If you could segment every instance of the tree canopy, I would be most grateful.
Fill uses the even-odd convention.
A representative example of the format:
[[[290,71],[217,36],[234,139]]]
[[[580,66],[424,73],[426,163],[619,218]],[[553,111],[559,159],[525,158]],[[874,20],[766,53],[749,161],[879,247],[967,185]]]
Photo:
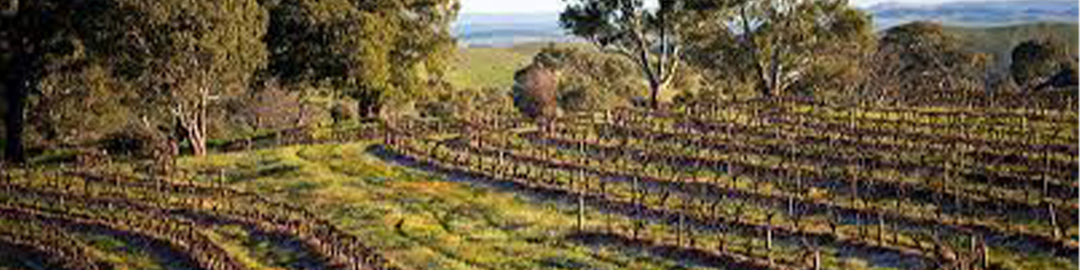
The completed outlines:
[[[1062,41],[1052,38],[1044,38],[1025,41],[1017,45],[1013,50],[1011,55],[1012,61],[1010,68],[1011,75],[1016,84],[1024,88],[1029,88],[1035,84],[1039,84],[1060,71],[1070,67],[1071,62],[1075,61],[1068,51],[1068,47]]]
[[[272,14],[267,41],[270,51],[270,73],[288,82],[312,85],[327,85],[337,89],[337,93],[358,100],[361,112],[368,116],[376,114],[386,99],[408,95],[419,95],[425,86],[440,83],[455,43],[448,29],[449,22],[457,15],[458,3],[452,0],[366,1],[341,0],[284,0],[266,5]]]
[[[48,72],[47,70],[56,59],[72,53],[78,46],[72,41],[86,8],[81,1],[4,1],[5,5],[0,13],[0,71],[2,82],[0,86],[5,102],[4,128],[5,134],[4,154],[6,159],[18,163],[25,162],[24,138],[25,122],[28,99],[33,94],[40,93],[36,85]]]
[[[157,130],[177,144],[185,140],[195,153],[204,154],[209,122],[226,118],[219,115],[236,106],[224,106],[253,90],[255,81],[279,81],[307,93],[313,88],[322,88],[357,101],[367,115],[375,115],[388,100],[422,98],[429,87],[442,85],[447,62],[456,45],[448,26],[456,16],[458,3],[454,0],[363,1],[337,0],[232,0],[207,2],[189,0],[139,1],[135,0],[65,1],[42,0],[38,1],[4,1],[0,21],[0,68],[4,73],[5,129],[6,158],[13,160],[22,160],[25,117],[30,106],[42,106],[42,113],[32,114],[37,124],[48,123],[42,129],[51,134],[67,132],[57,129],[64,122],[79,122],[60,105],[81,96],[88,101],[76,104],[115,108],[120,99],[131,110],[119,110],[152,130]],[[30,95],[47,94],[29,105]]]
[[[586,39],[603,51],[613,53],[635,61],[650,89],[649,100],[650,106],[655,108],[659,105],[658,96],[671,83],[680,67],[684,41],[680,32],[688,26],[684,16],[694,5],[687,6],[684,1],[670,0],[660,0],[657,8],[646,8],[643,0],[573,0],[560,15],[560,25],[574,35]]]
[[[876,64],[872,67],[875,75],[868,87],[875,91],[874,96],[893,99],[905,99],[918,102],[941,100],[954,93],[980,91],[984,89],[984,82],[991,59],[988,55],[975,53],[963,47],[956,37],[946,32],[941,24],[926,22],[914,22],[889,29],[882,36],[875,56],[871,60]]]
[[[813,1],[791,0],[769,0],[765,1],[739,1],[727,9],[711,10],[698,10],[699,15],[696,19],[702,27],[694,28],[688,52],[688,59],[694,64],[713,71],[714,80],[733,80],[747,82],[763,96],[776,96],[796,90],[811,92],[816,90],[842,88],[848,85],[839,81],[856,81],[859,60],[875,46],[870,17],[863,12],[852,8],[845,0]]]

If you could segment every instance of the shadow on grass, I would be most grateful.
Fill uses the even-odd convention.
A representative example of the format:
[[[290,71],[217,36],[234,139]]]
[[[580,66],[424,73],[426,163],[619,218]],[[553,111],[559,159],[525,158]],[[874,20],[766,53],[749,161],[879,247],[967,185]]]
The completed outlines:
[[[250,170],[241,170],[231,173],[227,176],[229,183],[238,183],[245,182],[260,178],[279,176],[299,171],[301,166],[278,163],[271,163],[269,164],[261,164],[257,167]]]
[[[617,234],[589,231],[571,233],[564,237],[566,240],[584,245],[600,245],[617,247],[626,250],[633,250],[641,252],[647,252],[655,255],[698,266],[712,267],[724,269],[771,269],[767,266],[759,265],[747,262],[739,262],[727,256],[697,248],[690,248],[661,243],[642,239],[633,239]]]
[[[236,220],[225,218],[205,212],[186,210],[174,211],[173,214],[186,217],[198,223],[203,227],[224,226],[236,226],[244,232],[243,234],[226,233],[221,230],[216,231],[221,235],[232,239],[244,247],[249,256],[262,263],[267,263],[274,267],[283,267],[287,269],[332,269],[332,263],[310,251],[301,239],[287,233],[257,226]]]

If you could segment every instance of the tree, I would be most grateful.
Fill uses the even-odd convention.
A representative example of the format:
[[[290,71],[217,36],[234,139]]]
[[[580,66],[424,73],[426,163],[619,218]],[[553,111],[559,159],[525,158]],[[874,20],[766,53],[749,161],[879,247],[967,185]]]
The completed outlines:
[[[14,163],[22,163],[26,160],[24,141],[25,121],[28,100],[31,95],[39,92],[36,88],[52,58],[70,53],[73,48],[70,37],[75,34],[75,14],[84,10],[79,1],[26,1],[8,0],[2,2],[0,14],[0,74],[2,74],[2,90],[6,109],[4,117],[5,134],[4,158]]]
[[[540,63],[555,70],[560,74],[558,85],[557,96],[559,107],[567,111],[585,111],[610,109],[614,107],[630,105],[637,98],[646,95],[648,90],[641,82],[640,76],[636,75],[637,68],[633,62],[620,56],[598,52],[587,47],[573,46],[559,46],[551,44],[542,49],[534,58],[534,62]],[[674,79],[673,85],[678,86],[678,79]]]
[[[1068,50],[1068,46],[1058,39],[1050,38],[1029,40],[1017,45],[1012,52],[1012,62],[1010,67],[1010,71],[1014,81],[1023,88],[1028,88],[1036,84],[1041,83],[1046,79],[1056,74],[1061,70],[1069,67],[1069,62],[1073,61]]]
[[[77,46],[75,52],[53,60],[46,69],[47,73],[40,80],[37,86],[37,96],[28,104],[26,137],[28,146],[61,147],[76,147],[104,139],[108,134],[125,132],[130,121],[131,113],[130,101],[137,98],[135,91],[113,78],[109,67],[95,63],[91,64],[85,56],[85,47]]]
[[[1039,91],[1050,87],[1059,88],[1076,87],[1080,81],[1080,75],[1077,70],[1077,66],[1075,62],[1063,64],[1058,72],[1052,76],[1048,78],[1042,83],[1033,87],[1034,91]]]
[[[457,0],[406,0],[408,1],[393,1],[400,4],[396,18],[400,20],[399,37],[391,50],[391,83],[398,91],[391,98],[403,99],[409,97],[420,99],[425,99],[433,96],[430,89],[445,89],[444,85],[449,84],[444,79],[447,69],[457,50],[457,43],[449,27],[456,19],[460,5]]]
[[[270,73],[287,83],[313,85],[327,85],[333,88],[335,95],[344,95],[357,100],[362,114],[369,117],[377,114],[388,99],[410,96],[442,79],[447,62],[456,45],[449,31],[449,24],[456,16],[458,6],[456,0],[363,1],[345,0],[285,0],[268,4],[271,15],[267,44],[271,52]]]
[[[681,15],[688,11],[683,2],[675,0],[660,0],[657,8],[647,8],[642,0],[573,0],[560,15],[560,24],[574,35],[584,38],[605,52],[617,54],[634,61],[641,71],[649,86],[649,106],[655,109],[659,107],[658,96],[670,83],[679,69],[683,47],[680,32],[685,26]]]
[[[971,52],[965,49],[956,37],[946,32],[940,24],[925,22],[914,22],[892,28],[886,31],[880,41],[878,50],[871,61],[876,64],[872,67],[874,74],[867,88],[879,91],[876,95],[883,99],[896,99],[919,102],[933,101],[937,103],[947,99],[944,96],[954,92],[975,91],[982,88],[990,56]]]
[[[346,0],[287,0],[277,4],[269,5],[271,20],[267,37],[267,45],[271,51],[269,71],[286,83],[316,85],[328,85],[334,88],[335,95],[345,95],[357,100],[362,111],[368,116],[376,107],[377,101],[387,89],[390,74],[389,57],[389,47],[382,43],[393,40],[394,28],[390,21],[377,14],[360,10],[353,2]]]
[[[107,10],[101,10],[100,19],[93,22],[92,53],[116,68],[120,78],[136,85],[140,92],[144,124],[151,125],[146,119],[158,119],[168,122],[166,131],[181,134],[173,138],[174,143],[181,137],[188,141],[195,155],[206,155],[207,127],[210,107],[224,105],[217,101],[247,90],[255,71],[265,66],[267,55],[262,39],[265,33],[267,16],[255,0],[231,0],[210,2],[195,0],[170,0],[149,2],[137,0],[114,0]]]
[[[733,6],[733,12],[722,9],[711,11],[703,8],[693,20],[701,23],[690,35],[693,41],[688,47],[688,54],[692,62],[728,78],[719,78],[748,81],[761,95],[769,97],[778,96],[793,90],[811,90],[842,88],[858,76],[858,61],[874,47],[874,36],[870,17],[863,12],[850,7],[846,0],[768,0],[764,1],[741,1]]]

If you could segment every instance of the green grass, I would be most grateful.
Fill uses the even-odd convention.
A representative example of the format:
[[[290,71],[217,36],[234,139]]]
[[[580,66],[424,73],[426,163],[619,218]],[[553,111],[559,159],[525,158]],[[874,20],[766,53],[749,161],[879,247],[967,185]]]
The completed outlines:
[[[235,185],[308,206],[327,217],[346,230],[359,236],[392,260],[413,269],[548,269],[566,266],[590,269],[649,269],[696,268],[692,265],[616,247],[581,245],[563,238],[573,230],[575,217],[571,208],[466,183],[448,181],[436,176],[388,163],[368,152],[369,143],[278,148],[254,152],[213,155],[202,159],[185,159],[180,162],[182,167],[199,170],[229,169],[231,175],[242,175],[248,178],[230,179]],[[274,169],[282,167],[294,168],[290,170]],[[271,169],[273,174],[259,173]],[[395,226],[399,221],[402,225],[399,230]]]
[[[517,50],[510,48],[462,48],[459,52],[448,75],[451,84],[456,88],[486,88],[490,87],[507,88],[513,85],[513,77],[515,72],[529,64],[532,60],[532,56],[539,51],[538,47],[535,51],[525,50]]]
[[[463,48],[459,50],[448,74],[448,79],[455,88],[508,88],[512,86],[514,73],[531,63],[534,56],[550,43],[523,43],[510,47],[483,47]],[[556,46],[589,46],[583,43],[556,43]]]

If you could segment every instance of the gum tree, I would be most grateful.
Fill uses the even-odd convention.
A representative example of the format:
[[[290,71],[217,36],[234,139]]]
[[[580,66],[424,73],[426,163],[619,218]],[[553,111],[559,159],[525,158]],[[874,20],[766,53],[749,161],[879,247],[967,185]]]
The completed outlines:
[[[255,0],[230,0],[209,2],[196,0],[168,0],[160,1],[116,0],[100,14],[101,20],[93,22],[96,34],[90,40],[92,51],[117,69],[118,77],[137,86],[140,92],[142,106],[140,111],[144,124],[150,125],[154,122],[167,122],[163,129],[177,135],[171,139],[174,146],[181,138],[189,142],[194,155],[206,155],[207,127],[211,107],[219,105],[219,100],[246,90],[256,70],[264,67],[267,55],[263,40],[268,16]]]
[[[680,31],[686,27],[684,18],[689,9],[686,2],[673,0],[659,0],[655,7],[647,6],[643,0],[572,0],[560,16],[560,25],[572,34],[585,39],[599,48],[603,52],[617,54],[633,61],[640,70],[649,87],[649,106],[655,109],[659,107],[658,97],[670,84],[680,69],[683,43]]]

